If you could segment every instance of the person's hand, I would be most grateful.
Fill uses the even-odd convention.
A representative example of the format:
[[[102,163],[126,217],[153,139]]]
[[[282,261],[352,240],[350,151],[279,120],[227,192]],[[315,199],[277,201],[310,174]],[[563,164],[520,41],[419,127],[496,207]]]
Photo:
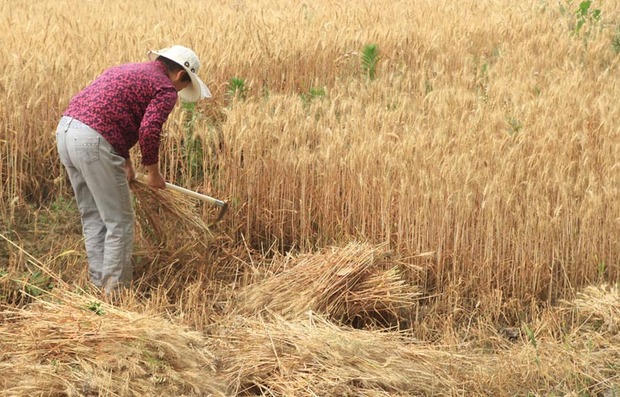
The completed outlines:
[[[149,172],[147,176],[147,184],[153,188],[164,189],[166,188],[166,184],[164,179],[160,172]]]
[[[124,167],[126,175],[128,182],[130,182],[134,179],[136,175],[135,172],[131,159],[127,158],[125,162]]]
[[[147,170],[147,185],[154,188],[162,189],[166,189],[166,184],[164,179],[159,170],[159,166],[157,163],[145,167]]]

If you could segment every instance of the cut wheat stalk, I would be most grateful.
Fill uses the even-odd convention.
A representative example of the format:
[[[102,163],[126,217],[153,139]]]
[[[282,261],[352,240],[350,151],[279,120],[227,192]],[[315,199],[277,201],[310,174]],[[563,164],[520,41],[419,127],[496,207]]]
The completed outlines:
[[[166,182],[166,188],[185,195],[220,207],[220,211],[217,216],[210,224],[214,224],[221,220],[228,208],[228,204],[223,201],[182,187]],[[139,173],[136,176],[136,180],[142,183],[145,183],[147,177],[143,174]]]
[[[142,183],[132,182],[131,186],[136,200],[136,218],[142,229],[143,233],[154,238],[157,242],[172,241],[181,241],[188,238],[192,240],[201,240],[212,235],[208,225],[202,219],[198,212],[198,204],[195,198],[170,190],[154,189]]]
[[[420,293],[418,288],[405,281],[401,273],[400,264],[386,252],[382,246],[372,246],[365,244],[351,243],[343,248],[335,248],[318,253],[303,255],[293,259],[284,258],[290,262],[289,268],[245,287],[239,294],[238,309],[242,313],[255,314],[265,310],[277,313],[286,318],[301,318],[309,310],[329,316],[332,320],[357,326],[377,325],[390,326],[409,321],[405,314],[413,308]],[[276,263],[271,266],[282,268],[280,264]]]

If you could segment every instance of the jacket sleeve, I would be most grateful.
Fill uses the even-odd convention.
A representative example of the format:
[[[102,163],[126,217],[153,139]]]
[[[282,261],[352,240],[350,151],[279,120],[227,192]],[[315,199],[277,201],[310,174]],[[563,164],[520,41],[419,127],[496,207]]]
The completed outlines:
[[[147,107],[143,116],[139,130],[139,144],[142,156],[142,165],[151,165],[159,162],[159,149],[161,137],[162,127],[175,105],[177,100],[177,92],[173,89],[160,89],[156,94]]]

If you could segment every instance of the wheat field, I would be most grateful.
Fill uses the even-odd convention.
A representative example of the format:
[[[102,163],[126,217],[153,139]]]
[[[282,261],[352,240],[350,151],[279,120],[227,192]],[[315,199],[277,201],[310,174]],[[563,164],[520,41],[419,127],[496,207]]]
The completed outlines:
[[[620,176],[620,3],[609,1],[377,1],[190,0],[134,1],[3,0],[0,4],[0,219],[0,389],[8,396],[232,395],[236,396],[575,395],[620,395],[619,338]],[[112,305],[89,289],[78,215],[68,181],[56,153],[53,131],[71,97],[110,65],[145,61],[147,51],[176,44],[192,47],[202,60],[200,73],[214,97],[193,106],[176,106],[164,128],[160,164],[167,181],[227,201],[230,210],[219,224],[206,232],[169,217],[154,225],[147,198],[136,200],[139,225],[134,257],[136,285]],[[218,211],[210,206],[184,202],[185,209],[208,221]],[[135,196],[151,194],[134,187]]]

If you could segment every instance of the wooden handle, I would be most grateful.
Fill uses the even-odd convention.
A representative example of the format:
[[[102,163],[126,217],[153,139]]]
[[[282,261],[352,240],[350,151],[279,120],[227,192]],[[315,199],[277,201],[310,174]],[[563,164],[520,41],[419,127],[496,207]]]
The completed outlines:
[[[225,207],[228,205],[223,201],[191,190],[166,182],[166,188],[176,191],[189,196],[209,203],[214,204],[220,207]],[[146,175],[137,172],[136,176],[136,180],[145,183],[147,179]]]

